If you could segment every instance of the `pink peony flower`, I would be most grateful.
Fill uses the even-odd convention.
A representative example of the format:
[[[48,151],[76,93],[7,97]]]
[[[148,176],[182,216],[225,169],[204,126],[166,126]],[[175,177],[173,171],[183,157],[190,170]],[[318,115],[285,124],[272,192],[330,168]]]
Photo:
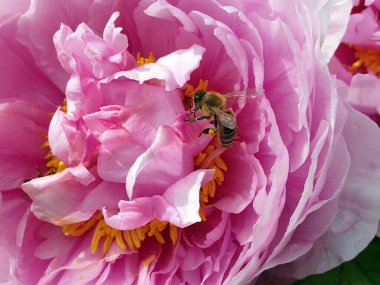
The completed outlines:
[[[378,20],[380,11],[380,1],[375,1],[355,1],[351,14],[349,23],[345,34],[339,47],[329,65],[331,72],[335,74],[340,81],[338,83],[341,87],[343,99],[359,111],[367,115],[379,124],[380,122],[380,102],[378,97],[380,69],[380,25]]]
[[[345,18],[319,19],[322,9],[349,11],[350,3],[318,1],[312,3],[237,1],[231,6],[222,1],[121,1],[110,3],[106,1],[35,1],[8,9],[0,18],[0,51],[4,58],[1,62],[0,143],[1,171],[0,188],[2,197],[0,234],[1,262],[1,282],[31,284],[245,284],[268,274],[283,278],[297,278],[327,270],[357,255],[375,235],[380,216],[379,170],[380,166],[379,131],[375,124],[340,100],[324,58],[333,53],[336,40],[331,34],[343,34]],[[236,98],[227,104],[236,115],[237,135],[232,146],[222,148],[218,136],[198,135],[205,129],[213,126],[208,120],[188,122],[189,104],[197,90],[225,92],[245,90],[249,96]]]

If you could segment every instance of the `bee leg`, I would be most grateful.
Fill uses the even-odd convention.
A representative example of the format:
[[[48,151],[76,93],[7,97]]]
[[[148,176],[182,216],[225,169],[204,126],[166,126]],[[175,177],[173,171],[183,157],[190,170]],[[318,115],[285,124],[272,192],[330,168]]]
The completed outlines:
[[[213,136],[217,133],[217,129],[211,128],[207,128],[203,130],[199,135],[199,137],[203,134],[207,134]]]
[[[210,117],[206,116],[201,116],[199,117],[192,118],[186,119],[184,120],[190,122],[195,122],[201,120],[207,119]]]
[[[190,114],[194,114],[193,115],[195,119],[195,114],[200,108],[200,106],[196,106],[196,108],[195,106],[193,110],[191,110]]]
[[[215,124],[214,125],[214,128],[207,128],[202,131],[199,135],[200,137],[203,134],[207,134],[213,136],[218,132],[218,119],[216,115],[214,115],[214,119],[211,123]]]

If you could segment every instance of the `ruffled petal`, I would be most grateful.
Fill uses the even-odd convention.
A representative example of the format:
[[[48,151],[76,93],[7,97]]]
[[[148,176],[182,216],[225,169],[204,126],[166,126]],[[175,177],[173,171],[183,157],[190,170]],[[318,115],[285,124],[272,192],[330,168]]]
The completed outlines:
[[[154,79],[162,80],[166,90],[169,91],[183,87],[185,83],[189,80],[191,72],[198,67],[205,49],[196,44],[187,49],[178,50],[170,54],[158,59],[156,63],[151,63],[125,71],[119,72],[103,80],[102,83],[107,83],[118,78],[123,77],[138,81],[141,84],[149,80]]]
[[[201,221],[199,214],[199,192],[201,186],[211,180],[213,174],[213,170],[199,170],[191,173],[170,186],[163,194],[162,196],[158,196],[137,198],[132,201],[122,201],[119,203],[120,211],[118,214],[113,216],[103,209],[103,213],[105,217],[107,224],[117,229],[126,230],[134,229],[144,225],[154,219],[162,221],[167,221],[179,227],[185,227],[191,224]]]
[[[132,199],[139,197],[158,195],[162,194],[169,186],[181,178],[189,174],[193,169],[193,156],[188,146],[181,141],[171,128],[163,126],[158,129],[157,135],[151,146],[142,154],[135,161],[128,172],[126,179],[126,187],[128,196]]]
[[[80,206],[82,202],[96,185],[94,182],[95,178],[83,165],[79,165],[73,168],[69,168],[60,173],[51,176],[47,176],[31,180],[30,182],[23,184],[23,189],[30,197],[33,201],[32,206],[33,213],[40,219],[58,225],[78,222],[90,218],[93,213],[81,211]]]

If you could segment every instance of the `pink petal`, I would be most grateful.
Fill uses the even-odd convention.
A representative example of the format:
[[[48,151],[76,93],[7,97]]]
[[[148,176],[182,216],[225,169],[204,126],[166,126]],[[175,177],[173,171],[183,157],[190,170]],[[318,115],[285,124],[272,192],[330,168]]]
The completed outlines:
[[[138,197],[150,196],[162,194],[171,184],[190,173],[193,169],[193,156],[188,146],[181,141],[171,128],[164,126],[158,129],[156,138],[153,143],[143,154],[138,157],[130,169],[126,179],[126,187],[129,198],[134,199]]]
[[[223,153],[222,158],[225,162],[228,168],[225,174],[225,179],[221,186],[217,186],[215,201],[212,206],[214,206],[222,211],[237,214],[244,210],[248,205],[252,204],[254,196],[256,193],[257,189],[261,189],[265,187],[266,178],[257,160],[246,153],[242,147],[238,146],[229,149]]]
[[[2,6],[0,10],[0,27],[13,20],[13,19],[17,19],[18,16],[23,13],[27,10],[29,4],[29,0],[15,0],[17,1],[11,0],[7,0],[2,2]]]
[[[371,8],[367,8],[360,13],[354,14],[350,16],[350,20],[347,29],[346,33],[342,41],[345,43],[354,44],[358,45],[371,47],[376,49],[378,46],[376,43],[376,39],[372,36],[379,31],[380,26],[377,21],[377,14],[375,10]]]
[[[44,170],[46,162],[43,158],[47,153],[46,149],[41,149],[41,145],[46,141],[40,136],[47,133],[46,129],[48,118],[43,109],[40,109],[30,102],[22,100],[18,100],[13,102],[5,102],[0,105],[0,160],[1,158],[0,170],[2,174],[0,180],[0,190],[12,189],[20,187],[24,180],[37,177],[38,168]],[[40,116],[46,116],[45,119]]]
[[[112,129],[102,134],[101,145],[99,150],[99,154],[97,166],[99,175],[102,179],[113,182],[125,183],[127,175],[131,167],[139,156],[146,150],[144,146],[135,141],[130,133],[123,129]]]
[[[175,183],[166,190],[162,196],[158,196],[137,198],[132,201],[122,201],[119,203],[120,211],[118,214],[113,216],[103,209],[103,213],[107,223],[114,228],[126,230],[134,229],[143,225],[156,218],[161,221],[167,221],[179,227],[185,227],[189,225],[200,221],[199,210],[199,195],[200,187],[211,179],[213,174],[212,170],[199,170],[189,174]]]
[[[61,92],[50,81],[45,78],[43,74],[34,61],[26,47],[22,45],[16,40],[15,35],[17,32],[17,25],[13,19],[9,24],[0,27],[0,31],[2,35],[0,39],[0,52],[2,56],[2,60],[0,62],[0,84],[2,87],[0,98],[14,98],[21,97],[30,100],[31,96],[37,102],[44,102],[49,104],[50,108],[55,104],[59,104],[63,97]],[[23,85],[19,83],[23,81]],[[2,6],[7,4],[3,3]]]
[[[380,96],[378,96],[378,91],[380,87],[380,83],[379,78],[375,76],[370,74],[356,74],[352,79],[350,86],[345,88],[341,88],[343,97],[344,100],[352,105],[356,109],[361,112],[367,115],[380,115]]]
[[[125,71],[118,72],[102,81],[103,83],[107,83],[118,78],[123,77],[138,81],[141,84],[151,79],[158,79],[164,81],[165,90],[169,91],[183,87],[185,83],[189,80],[191,72],[198,67],[205,49],[198,45],[194,45],[187,49],[179,50],[158,59],[156,63],[151,63]]]
[[[167,92],[161,87],[148,85],[139,85],[135,93],[129,93],[128,95],[133,98],[128,98],[126,104],[128,107],[123,115],[123,119],[122,126],[133,135],[133,138],[138,142],[148,147],[152,144],[157,134],[158,127],[165,125],[171,125],[175,122],[178,112],[184,112],[183,103],[178,90]],[[126,84],[126,87],[131,85]]]
[[[96,178],[82,165],[75,166],[77,167],[67,169],[62,172],[51,176],[47,176],[31,180],[30,182],[23,184],[23,189],[30,197],[33,201],[32,206],[33,213],[40,219],[58,225],[77,222],[90,218],[93,213],[89,212],[82,212],[80,206],[82,202],[95,186],[93,182]]]
[[[378,174],[380,170],[380,152],[375,142],[380,139],[380,133],[378,127],[366,117],[348,107],[348,120],[343,134],[346,141],[348,151],[351,155],[351,164],[347,179],[341,194],[338,198],[338,212],[328,230],[314,244],[313,248],[306,254],[291,264],[292,271],[286,271],[298,278],[311,274],[323,272],[343,262],[353,258],[366,247],[376,234],[380,217],[380,194],[378,190],[378,186],[380,182],[380,178]],[[304,261],[307,260],[307,267]]]
[[[49,3],[38,0],[31,5],[26,13],[20,18],[18,23],[19,29],[17,34],[18,38],[29,50],[34,60],[43,74],[58,86],[60,90],[64,91],[69,76],[62,68],[58,60],[54,45],[52,40],[55,32],[60,28],[61,22],[69,26],[76,27],[85,19],[92,23],[92,26],[96,26],[101,25],[97,31],[101,32],[111,13],[109,9],[105,9],[94,11],[95,6],[100,5],[92,1],[86,0],[80,2],[72,1],[62,1],[60,0]],[[45,25],[48,21],[49,25]]]

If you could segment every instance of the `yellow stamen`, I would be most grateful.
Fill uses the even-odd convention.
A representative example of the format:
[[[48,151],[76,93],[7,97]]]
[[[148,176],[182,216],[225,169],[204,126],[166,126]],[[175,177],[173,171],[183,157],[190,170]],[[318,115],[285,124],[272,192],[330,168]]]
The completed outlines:
[[[164,244],[165,242],[165,241],[161,234],[157,231],[156,232],[155,230],[154,235],[156,239],[159,243]]]
[[[364,69],[368,72],[369,71],[379,76],[380,74],[380,48],[379,50],[362,47],[353,45],[350,45],[351,48],[355,49],[355,57],[357,60],[347,69],[351,72],[356,72],[361,71],[358,69]]]
[[[207,148],[196,157],[194,161],[195,168],[202,168],[213,169],[215,170],[213,179],[201,187],[199,196],[200,201],[200,205],[199,214],[202,220],[202,221],[206,221],[206,216],[203,209],[209,201],[209,198],[215,197],[217,185],[219,186],[223,183],[224,179],[224,172],[227,171],[227,167],[223,159],[219,156],[222,152],[218,155],[217,151],[220,151],[213,144],[209,144]]]
[[[111,247],[112,243],[113,243],[114,237],[113,238],[112,234],[107,234],[103,246],[102,252],[105,254],[108,252]]]
[[[124,250],[128,248],[133,251],[141,248],[143,242],[147,236],[152,237],[154,236],[159,243],[164,244],[165,240],[161,233],[169,227],[170,238],[174,246],[178,240],[178,228],[170,223],[164,221],[164,222],[154,219],[148,223],[138,228],[130,230],[120,230],[110,227],[105,221],[101,211],[97,211],[89,220],[81,222],[61,226],[65,235],[70,236],[80,236],[92,229],[96,225],[93,235],[91,245],[91,251],[94,255],[96,253],[101,241],[103,240],[102,252],[106,254],[109,250],[115,241],[118,247]]]
[[[201,152],[197,157],[195,160],[194,164],[196,168],[198,168],[207,156],[207,154]]]
[[[128,245],[131,250],[134,250],[135,248],[131,235],[131,232],[129,231],[123,231],[123,235]]]
[[[171,224],[170,225],[170,237],[172,241],[173,245],[175,245],[178,239],[178,228],[175,226]]]
[[[44,142],[40,147],[41,149],[50,147],[50,145],[48,141]]]
[[[204,207],[205,205],[201,203],[200,205],[199,214],[201,218],[201,219],[203,222],[207,220],[206,216],[204,212]]]
[[[123,250],[127,249],[126,248],[126,245],[125,244],[122,236],[122,232],[120,231],[116,231],[116,242],[119,247]]]
[[[131,236],[134,244],[136,248],[140,248],[141,246],[140,238],[139,237],[135,230],[131,230]]]
[[[151,255],[151,256],[147,258],[144,262],[145,266],[149,266],[154,260],[156,257],[155,255]]]
[[[136,60],[136,64],[139,66],[144,65],[150,63],[155,63],[156,61],[155,57],[154,57],[152,52],[149,53],[149,57],[147,58],[141,57],[141,53],[139,52],[137,55]]]

